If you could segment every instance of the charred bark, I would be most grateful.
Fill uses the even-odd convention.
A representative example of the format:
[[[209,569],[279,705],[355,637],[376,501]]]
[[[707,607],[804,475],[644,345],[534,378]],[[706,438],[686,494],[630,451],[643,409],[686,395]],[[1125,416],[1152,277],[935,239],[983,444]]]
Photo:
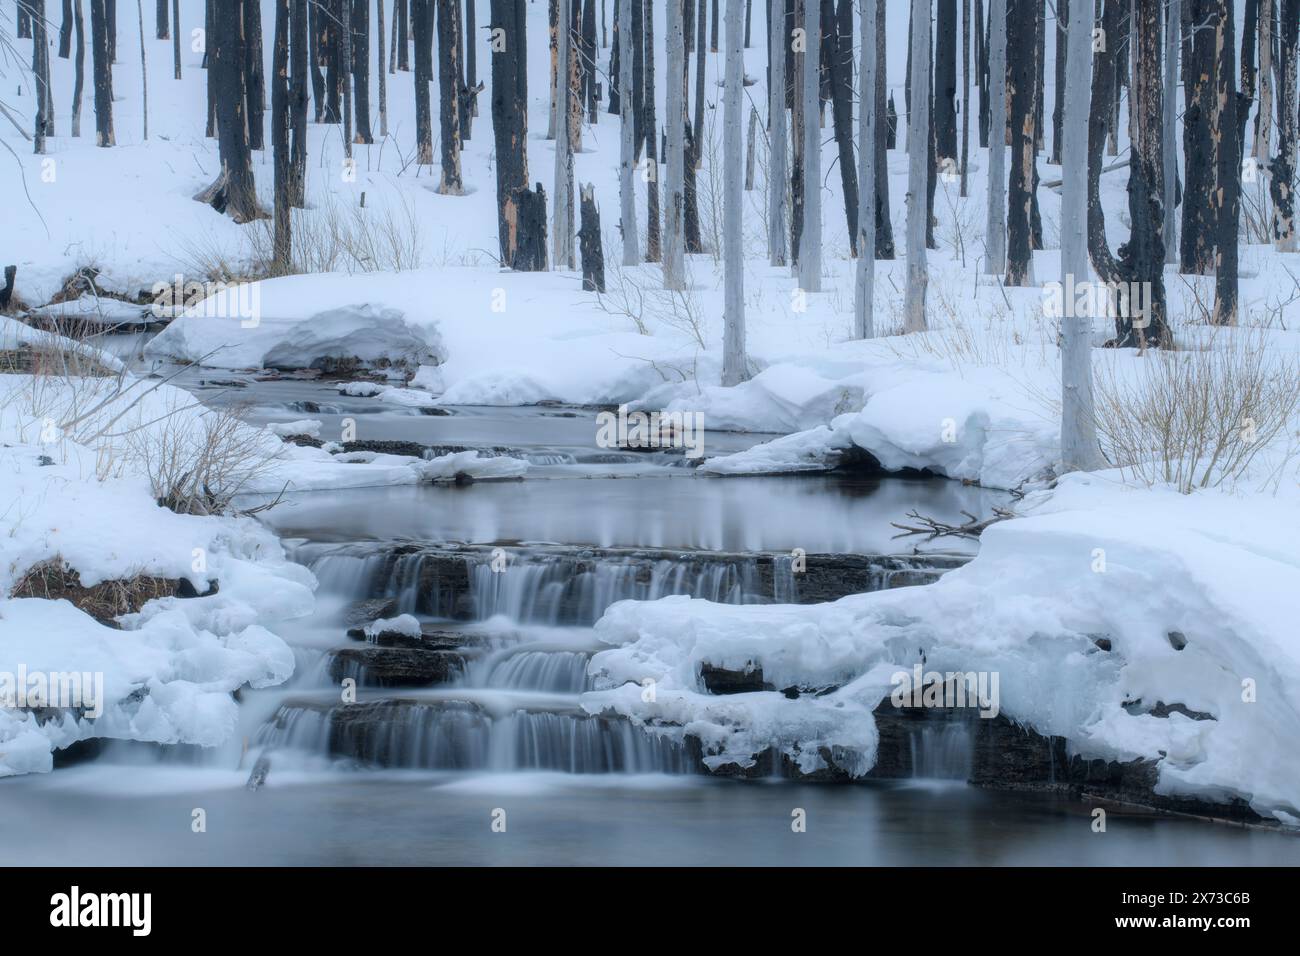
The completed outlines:
[[[605,292],[605,271],[599,211],[594,199],[594,185],[588,184],[581,188],[580,215],[580,226],[578,234],[584,291],[594,291],[600,293]]]

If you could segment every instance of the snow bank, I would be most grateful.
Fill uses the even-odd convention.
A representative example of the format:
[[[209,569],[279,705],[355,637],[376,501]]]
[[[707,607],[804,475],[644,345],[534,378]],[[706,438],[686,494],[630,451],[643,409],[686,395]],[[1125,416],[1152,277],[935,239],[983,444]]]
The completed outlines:
[[[1291,529],[1300,525],[1295,499],[1239,498],[1213,491],[1184,496],[1165,490],[1130,490],[1100,476],[1073,476],[1023,502],[1029,516],[989,527],[976,560],[929,586],[859,595],[818,606],[728,606],[681,598],[615,604],[597,626],[598,637],[614,647],[595,655],[590,667],[606,688],[583,696],[588,712],[615,711],[666,734],[699,736],[712,764],[749,764],[771,742],[809,771],[823,764],[816,747],[834,747],[835,762],[855,775],[873,766],[877,736],[870,712],[891,690],[889,676],[926,658],[928,670],[998,672],[1002,713],[1045,734],[1065,736],[1076,753],[1110,759],[1148,758],[1159,763],[1158,792],[1218,799],[1240,796],[1261,814],[1300,819],[1300,764],[1276,758],[1278,744],[1300,736],[1300,640],[1293,625],[1300,613],[1300,545]],[[706,694],[698,676],[700,663],[742,669],[752,660],[774,686],[838,687],[826,695],[789,701],[776,692],[717,697]],[[1212,715],[1213,719],[1152,715],[1158,702]],[[640,681],[656,681],[654,701],[645,700]],[[1109,652],[1094,642],[1099,635],[1111,639]]]

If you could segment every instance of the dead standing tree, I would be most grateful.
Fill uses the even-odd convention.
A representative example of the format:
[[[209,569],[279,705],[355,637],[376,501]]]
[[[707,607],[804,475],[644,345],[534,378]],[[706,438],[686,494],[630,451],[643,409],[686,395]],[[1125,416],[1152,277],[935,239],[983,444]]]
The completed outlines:
[[[211,205],[219,212],[229,213],[236,222],[249,222],[259,216],[249,143],[246,94],[248,45],[244,30],[245,20],[244,0],[228,0],[215,5],[213,30],[207,38],[210,54],[209,82],[215,84],[216,124],[221,170],[216,180],[194,198]]]
[[[546,220],[545,196],[539,183],[536,192],[530,192],[527,152],[527,12],[525,0],[491,0],[492,114],[496,160],[499,245],[502,266],[519,271],[541,271],[547,269]]]
[[[94,99],[96,126],[96,146],[111,147],[115,142],[112,106],[113,95],[112,91],[111,54],[108,23],[108,0],[90,0]]]

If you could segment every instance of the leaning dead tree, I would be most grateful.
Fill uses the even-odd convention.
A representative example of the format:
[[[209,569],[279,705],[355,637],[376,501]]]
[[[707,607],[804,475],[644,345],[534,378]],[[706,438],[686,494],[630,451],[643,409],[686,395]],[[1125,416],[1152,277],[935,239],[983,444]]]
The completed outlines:
[[[213,29],[207,38],[210,60],[208,82],[215,85],[216,123],[221,169],[215,181],[194,198],[213,206],[218,212],[229,213],[236,222],[248,222],[259,216],[251,157],[247,108],[248,44],[245,29],[245,0],[227,0],[214,5]]]

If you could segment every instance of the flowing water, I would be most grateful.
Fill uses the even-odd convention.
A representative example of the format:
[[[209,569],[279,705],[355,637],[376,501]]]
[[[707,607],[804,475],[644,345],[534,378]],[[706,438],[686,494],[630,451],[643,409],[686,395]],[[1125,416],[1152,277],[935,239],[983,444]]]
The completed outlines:
[[[0,782],[0,862],[17,862],[54,832],[61,863],[630,863],[1133,863],[1278,862],[1294,853],[1289,836],[1114,813],[1104,849],[1082,804],[1058,798],[992,793],[968,787],[974,741],[969,723],[920,722],[906,740],[912,780],[835,786],[775,779],[733,782],[703,772],[698,748],[582,709],[597,620],[614,601],[684,595],[732,604],[831,599],[855,591],[924,583],[967,560],[971,546],[919,549],[894,541],[891,524],[912,509],[944,519],[986,511],[1002,497],[947,481],[835,475],[738,479],[699,478],[677,461],[597,450],[592,412],[572,409],[458,409],[443,418],[376,409],[315,383],[212,384],[198,379],[185,383],[216,402],[237,394],[268,420],[321,417],[328,431],[348,415],[367,414],[367,437],[507,449],[533,463],[526,481],[456,488],[421,486],[296,495],[261,516],[320,581],[315,614],[274,628],[294,646],[298,667],[288,686],[242,693],[240,730],[226,746],[211,750],[112,743],[94,760],[43,777]],[[422,633],[344,633],[375,616],[416,615]],[[744,447],[763,436],[709,435],[710,453]],[[820,577],[795,565],[796,549],[819,556]],[[794,809],[807,812],[807,834],[791,833]],[[207,833],[190,830],[195,808],[206,814]],[[356,700],[342,698],[348,681],[356,685]]]

